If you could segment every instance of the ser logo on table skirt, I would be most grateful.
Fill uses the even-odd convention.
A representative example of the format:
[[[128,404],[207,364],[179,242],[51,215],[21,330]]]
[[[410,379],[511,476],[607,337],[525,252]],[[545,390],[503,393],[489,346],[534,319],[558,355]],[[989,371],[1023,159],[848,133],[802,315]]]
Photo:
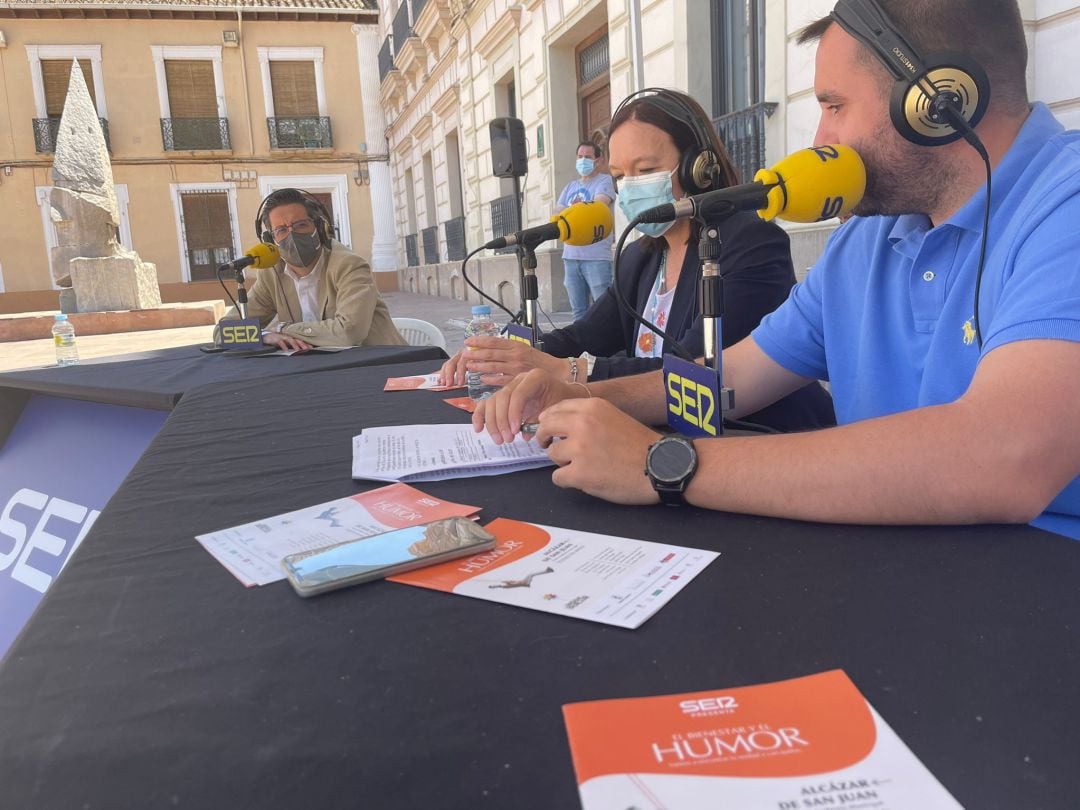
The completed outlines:
[[[40,593],[45,593],[55,576],[37,567],[30,554],[47,555],[58,559],[60,568],[80,543],[100,513],[78,504],[28,488],[21,488],[13,495],[0,513],[0,573],[10,571],[9,576],[14,580]],[[61,536],[55,533],[66,524],[68,528]],[[58,562],[54,561],[49,567],[57,569]]]

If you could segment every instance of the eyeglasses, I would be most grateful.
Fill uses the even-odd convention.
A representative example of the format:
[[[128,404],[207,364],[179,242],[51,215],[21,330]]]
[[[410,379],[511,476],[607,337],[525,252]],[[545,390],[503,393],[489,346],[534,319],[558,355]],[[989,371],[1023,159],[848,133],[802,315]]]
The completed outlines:
[[[271,232],[275,242],[280,242],[291,232],[295,232],[301,234],[310,234],[315,232],[315,224],[313,220],[309,218],[304,218],[295,221],[287,225],[283,225],[273,228]]]

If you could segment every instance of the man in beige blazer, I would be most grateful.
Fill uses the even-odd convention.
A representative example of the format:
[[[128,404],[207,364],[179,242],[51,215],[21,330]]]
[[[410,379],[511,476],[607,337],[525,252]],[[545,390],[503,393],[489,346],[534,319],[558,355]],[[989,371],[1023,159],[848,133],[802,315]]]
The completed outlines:
[[[280,189],[264,200],[259,224],[264,240],[272,239],[281,252],[282,259],[273,267],[261,269],[249,294],[247,317],[259,319],[264,329],[264,343],[291,350],[304,350],[316,346],[402,345],[406,343],[393,324],[387,306],[381,299],[368,261],[331,237],[331,225],[325,210],[315,199],[296,189]]]

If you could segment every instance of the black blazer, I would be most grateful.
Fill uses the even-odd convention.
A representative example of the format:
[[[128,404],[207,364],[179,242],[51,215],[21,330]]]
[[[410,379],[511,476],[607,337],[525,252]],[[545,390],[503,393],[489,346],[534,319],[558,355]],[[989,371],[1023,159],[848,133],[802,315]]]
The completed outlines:
[[[721,341],[725,349],[749,335],[765,315],[777,308],[786,299],[795,281],[787,233],[776,225],[762,221],[755,213],[739,213],[719,225],[722,245],[720,264],[724,296]],[[662,359],[633,357],[639,324],[619,306],[613,290],[609,289],[594,303],[580,320],[543,336],[543,351],[557,357],[572,357],[587,352],[597,357],[590,381],[652,371],[662,366]],[[687,249],[665,330],[680,342],[695,358],[704,354],[703,321],[699,314],[698,292],[700,267],[696,242],[691,242]],[[745,419],[785,431],[835,425],[831,396],[816,382]],[[647,250],[637,241],[624,250],[619,262],[618,277],[623,296],[643,313],[659,270],[661,251]]]

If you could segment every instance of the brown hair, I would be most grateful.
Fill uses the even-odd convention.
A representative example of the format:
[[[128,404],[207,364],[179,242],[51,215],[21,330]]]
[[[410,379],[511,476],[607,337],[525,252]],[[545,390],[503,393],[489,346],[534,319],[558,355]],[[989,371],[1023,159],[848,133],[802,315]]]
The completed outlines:
[[[947,50],[963,53],[983,66],[990,79],[993,101],[1009,112],[1024,113],[1028,107],[1026,72],[1028,52],[1021,14],[1016,0],[877,0],[877,4],[924,57],[936,52]],[[799,44],[818,41],[835,21],[830,15],[814,21],[799,31],[796,39]],[[886,71],[867,47],[863,45],[864,60]]]
[[[720,137],[707,114],[700,104],[688,95],[675,90],[665,89],[663,95],[642,95],[620,105],[610,124],[608,138],[609,143],[616,130],[627,121],[634,120],[656,127],[669,135],[681,155],[693,147],[702,146],[693,126],[687,120],[673,116],[666,108],[653,100],[669,95],[678,99],[668,103],[678,106],[684,106],[695,118],[708,139],[708,146],[718,158],[717,170],[718,174],[716,188],[724,188],[738,184],[738,174]],[[663,239],[644,236],[639,240],[644,248],[651,250],[658,249]],[[690,241],[697,240],[699,229],[696,222],[691,229]]]
[[[579,149],[583,146],[588,146],[592,148],[594,152],[594,159],[602,158],[604,154],[602,148],[594,141],[586,139],[579,142],[577,149]]]

